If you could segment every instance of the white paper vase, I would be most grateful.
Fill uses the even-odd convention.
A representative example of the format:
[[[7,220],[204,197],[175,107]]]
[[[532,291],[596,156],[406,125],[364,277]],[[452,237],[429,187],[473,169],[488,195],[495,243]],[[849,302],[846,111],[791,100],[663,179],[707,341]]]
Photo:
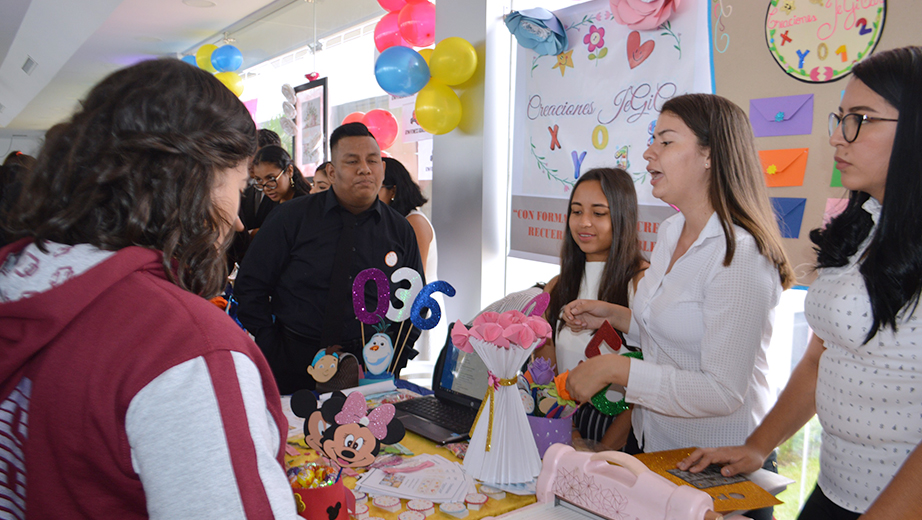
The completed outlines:
[[[492,393],[488,393],[475,426],[464,461],[464,471],[474,478],[488,483],[507,484],[528,482],[537,477],[541,469],[541,461],[520,395],[514,383],[519,369],[534,348],[538,345],[538,341],[526,348],[515,345],[502,347],[471,337],[469,341],[492,375],[490,383],[497,382]],[[491,429],[490,399],[494,399]],[[500,380],[513,381],[507,385],[499,384]],[[490,447],[487,452],[488,439]]]

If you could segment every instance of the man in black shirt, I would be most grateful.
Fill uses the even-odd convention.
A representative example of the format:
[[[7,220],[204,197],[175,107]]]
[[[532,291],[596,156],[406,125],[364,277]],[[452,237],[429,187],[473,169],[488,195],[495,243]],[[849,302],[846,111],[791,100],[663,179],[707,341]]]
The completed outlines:
[[[352,295],[352,282],[357,274],[366,268],[378,268],[386,274],[393,294],[398,287],[408,288],[408,282],[399,285],[391,280],[391,275],[400,267],[410,267],[423,276],[423,269],[413,229],[405,219],[376,198],[384,177],[384,168],[378,143],[363,124],[351,123],[335,129],[330,139],[333,162],[327,171],[332,183],[331,190],[295,199],[279,206],[268,217],[254,238],[236,279],[235,293],[239,303],[238,317],[257,342],[269,361],[281,393],[288,394],[303,388],[314,389],[316,384],[306,371],[319,349],[339,345],[362,361],[362,323],[355,317]],[[368,282],[364,287],[366,309],[377,309],[377,286]],[[397,351],[410,327],[409,320],[397,339],[399,324],[390,323],[388,332]],[[415,353],[412,347],[419,332],[415,328],[397,365],[401,368]],[[366,341],[376,332],[371,325],[364,327]],[[399,308],[404,304],[392,296],[390,305]]]

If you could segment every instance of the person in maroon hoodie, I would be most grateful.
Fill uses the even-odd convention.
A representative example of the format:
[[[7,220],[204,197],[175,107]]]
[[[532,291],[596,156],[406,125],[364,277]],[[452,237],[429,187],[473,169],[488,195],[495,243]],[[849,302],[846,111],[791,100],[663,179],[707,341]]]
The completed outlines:
[[[10,226],[20,239],[0,252],[0,518],[76,518],[296,518],[295,502],[282,465],[287,427],[271,371],[257,346],[226,314],[205,299],[221,292],[227,276],[223,256],[247,176],[247,161],[256,148],[256,128],[244,105],[211,74],[174,59],[145,62],[113,73],[93,88],[71,119],[50,129],[34,170],[26,181]]]

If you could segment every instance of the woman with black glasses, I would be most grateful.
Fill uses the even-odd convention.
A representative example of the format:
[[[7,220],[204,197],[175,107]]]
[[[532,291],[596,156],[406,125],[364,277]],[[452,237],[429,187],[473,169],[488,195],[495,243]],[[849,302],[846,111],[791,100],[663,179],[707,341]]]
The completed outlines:
[[[835,147],[835,158],[844,186],[851,191],[847,208],[824,229],[813,230],[809,236],[816,245],[818,278],[812,283],[805,304],[805,315],[815,334],[774,408],[742,446],[698,450],[678,466],[682,469],[701,470],[711,463],[725,463],[724,476],[756,470],[771,451],[794,434],[816,413],[823,427],[820,474],[815,489],[800,514],[801,519],[918,518],[922,507],[922,449],[918,448],[922,437],[922,354],[922,310],[918,309],[922,283],[922,107],[917,96],[922,87],[922,47],[908,47],[875,54],[857,64],[836,112],[829,117],[830,144]]]
[[[288,153],[279,146],[271,145],[261,148],[257,153],[252,164],[252,178],[256,189],[262,191],[264,195],[274,202],[284,203],[296,197],[310,193],[310,187],[299,170],[293,163]]]

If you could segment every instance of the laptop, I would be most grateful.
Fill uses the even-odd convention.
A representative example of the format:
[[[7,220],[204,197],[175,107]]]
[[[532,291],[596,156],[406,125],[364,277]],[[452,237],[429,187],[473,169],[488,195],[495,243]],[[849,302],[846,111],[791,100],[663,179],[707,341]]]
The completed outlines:
[[[480,358],[476,353],[466,353],[454,347],[451,341],[451,326],[446,342],[437,360],[433,373],[432,387],[433,395],[396,403],[396,416],[407,429],[439,444],[461,441],[467,439],[488,386],[488,370]]]

